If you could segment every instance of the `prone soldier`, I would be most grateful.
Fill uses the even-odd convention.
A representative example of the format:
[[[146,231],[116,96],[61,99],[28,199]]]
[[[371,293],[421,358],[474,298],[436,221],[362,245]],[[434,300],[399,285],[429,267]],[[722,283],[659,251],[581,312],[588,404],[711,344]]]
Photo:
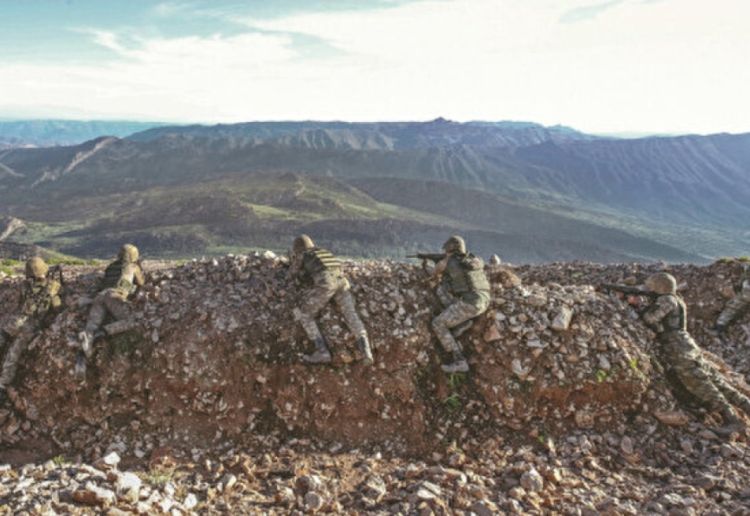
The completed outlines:
[[[366,365],[374,363],[367,332],[356,310],[349,282],[343,273],[341,262],[330,251],[317,247],[309,236],[302,234],[294,240],[291,256],[290,275],[298,283],[312,285],[303,292],[302,304],[294,310],[295,319],[300,322],[309,339],[315,344],[315,351],[311,354],[304,355],[303,360],[310,364],[319,364],[330,363],[332,358],[325,339],[321,333],[315,319],[322,309],[332,300],[337,304],[351,332],[356,335],[358,348]]]
[[[10,322],[0,329],[0,348],[4,344],[8,344],[0,374],[0,403],[7,396],[6,389],[14,380],[21,355],[37,333],[44,325],[50,313],[59,308],[62,304],[60,296],[61,282],[48,278],[49,268],[42,258],[34,257],[26,261],[25,270],[26,279],[21,288],[19,313],[11,318]]]
[[[461,347],[455,339],[470,328],[474,319],[486,311],[490,304],[490,285],[484,270],[483,260],[467,252],[465,241],[459,236],[451,236],[443,245],[444,256],[437,263],[433,271],[433,277],[440,281],[436,291],[444,310],[432,320],[432,327],[444,350],[452,355],[452,361],[441,366],[446,373],[468,372],[469,368]]]
[[[700,349],[687,330],[687,310],[684,300],[676,294],[676,279],[668,273],[657,273],[648,277],[644,285],[646,290],[658,294],[654,301],[641,313],[641,319],[657,333],[661,346],[661,352],[665,367],[671,368],[686,390],[707,407],[721,413],[725,426],[718,430],[725,434],[737,430],[742,430],[747,427],[732,405],[738,406],[750,416],[750,400],[731,385],[703,357]]]
[[[128,298],[134,293],[137,288],[145,284],[145,278],[142,268],[139,263],[139,251],[133,244],[124,244],[121,249],[116,260],[111,263],[106,269],[100,286],[100,290],[92,304],[84,331],[79,333],[79,340],[81,348],[76,361],[76,372],[80,375],[85,375],[87,360],[93,356],[94,350],[94,341],[108,314],[115,320],[104,327],[105,334],[114,335],[132,329],[136,324],[133,319],[132,312]]]
[[[734,296],[727,304],[718,317],[714,328],[718,334],[724,333],[729,325],[733,323],[736,319],[750,307],[750,264],[745,264],[743,268],[743,275],[739,293]]]

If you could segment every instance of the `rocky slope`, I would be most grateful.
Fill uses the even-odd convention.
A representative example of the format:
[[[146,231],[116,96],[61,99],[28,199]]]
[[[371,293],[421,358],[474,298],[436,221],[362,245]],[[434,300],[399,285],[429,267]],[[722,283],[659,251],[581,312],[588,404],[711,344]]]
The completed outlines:
[[[331,367],[308,368],[298,363],[306,341],[290,317],[295,295],[286,284],[284,260],[265,254],[150,266],[150,282],[133,303],[144,322],[142,329],[102,341],[86,382],[79,384],[71,374],[75,334],[83,324],[95,271],[89,267],[68,270],[66,307],[28,352],[9,409],[0,413],[1,459],[13,465],[0,468],[0,501],[14,510],[72,512],[108,508],[144,513],[177,511],[314,512],[359,511],[426,514],[560,511],[564,513],[735,512],[748,509],[750,462],[745,435],[721,441],[710,431],[716,416],[679,403],[654,358],[653,336],[618,298],[597,292],[591,285],[649,272],[642,267],[566,264],[538,267],[492,267],[493,305],[461,339],[470,357],[471,374],[446,376],[439,370],[440,354],[427,326],[436,305],[419,267],[391,262],[347,263],[357,301],[375,346],[376,366],[363,368],[339,314],[327,309],[321,321],[336,357]],[[675,267],[700,329],[711,321],[737,271],[734,262],[706,267]],[[724,343],[698,331],[700,343],[728,359],[742,355],[747,315]],[[735,358],[733,379],[742,389],[750,371],[746,358]],[[0,285],[0,305],[5,313],[13,302],[13,280]],[[708,355],[724,368],[720,356]]]

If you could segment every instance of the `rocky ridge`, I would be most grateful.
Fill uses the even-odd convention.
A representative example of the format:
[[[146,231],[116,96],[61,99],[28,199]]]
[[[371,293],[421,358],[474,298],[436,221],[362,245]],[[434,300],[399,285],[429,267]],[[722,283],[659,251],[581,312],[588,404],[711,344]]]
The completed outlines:
[[[141,330],[102,340],[87,381],[80,385],[71,373],[75,335],[83,324],[95,279],[90,269],[68,270],[66,308],[32,346],[12,395],[12,410],[0,411],[1,460],[14,465],[0,468],[0,501],[15,510],[72,512],[106,508],[136,512],[186,513],[208,509],[279,513],[353,510],[392,513],[588,512],[734,512],[748,508],[750,463],[743,435],[720,441],[711,430],[716,415],[680,407],[653,356],[652,335],[616,297],[597,292],[591,285],[649,271],[635,266],[558,265],[530,267],[492,266],[493,306],[462,339],[473,370],[468,376],[441,374],[439,352],[428,328],[436,303],[419,267],[392,262],[346,263],[355,296],[375,346],[376,367],[361,366],[352,340],[335,310],[326,310],[321,323],[336,356],[332,367],[310,368],[298,364],[306,342],[290,316],[296,295],[287,287],[285,261],[268,253],[151,267],[149,284],[133,302],[144,323]],[[683,289],[691,306],[702,298],[698,325],[705,325],[723,299],[721,289],[691,291],[699,279],[720,276],[728,285],[734,277],[733,263],[674,270],[692,281]],[[713,339],[699,342],[719,351],[712,359],[730,358],[744,342]],[[14,281],[0,285],[0,307],[12,306]],[[736,359],[737,382],[750,373],[746,362]]]

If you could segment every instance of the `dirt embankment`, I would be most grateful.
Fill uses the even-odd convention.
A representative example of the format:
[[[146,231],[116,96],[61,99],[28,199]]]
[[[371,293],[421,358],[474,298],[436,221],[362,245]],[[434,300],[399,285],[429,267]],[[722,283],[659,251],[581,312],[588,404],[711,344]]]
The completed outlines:
[[[347,263],[354,294],[375,346],[376,366],[364,368],[339,313],[329,307],[321,317],[335,357],[333,366],[306,367],[298,359],[308,344],[290,314],[297,294],[288,285],[284,261],[269,254],[150,266],[150,283],[133,302],[143,328],[98,342],[98,353],[84,385],[72,376],[76,334],[83,326],[97,274],[83,268],[67,272],[66,308],[26,353],[9,409],[0,411],[0,462],[19,464],[55,457],[55,461],[0,469],[0,501],[13,509],[71,511],[112,506],[139,513],[215,511],[270,512],[362,511],[431,514],[559,511],[637,513],[741,511],[750,501],[746,481],[750,466],[744,438],[723,441],[710,431],[714,417],[695,407],[680,407],[654,358],[653,336],[622,301],[596,291],[589,285],[643,275],[660,267],[563,264],[533,267],[492,267],[493,305],[461,339],[473,370],[467,375],[445,376],[438,367],[442,357],[428,325],[438,305],[419,267],[391,262]],[[725,288],[737,278],[737,264],[723,263],[705,267],[673,267],[695,319],[690,322],[700,344],[737,368],[733,379],[744,389],[741,376],[748,376],[746,335],[750,315],[745,315],[723,343],[705,331],[730,292]],[[7,280],[0,285],[0,308],[9,313],[17,280]]]
[[[322,326],[336,357],[332,367],[307,367],[298,360],[308,343],[291,316],[297,293],[290,289],[283,260],[270,256],[241,256],[197,262],[151,272],[150,284],[133,301],[143,329],[98,341],[98,354],[83,385],[71,374],[76,334],[84,324],[94,279],[91,275],[71,277],[66,285],[67,307],[31,348],[20,372],[14,399],[18,413],[4,413],[2,426],[7,443],[47,437],[64,450],[89,450],[96,447],[102,431],[137,441],[140,435],[155,435],[168,442],[214,442],[226,438],[241,439],[247,432],[278,432],[353,444],[384,443],[416,452],[467,435],[490,435],[540,422],[549,431],[566,427],[599,425],[640,407],[652,378],[649,332],[638,322],[627,317],[616,300],[602,296],[587,286],[526,286],[507,268],[492,269],[494,305],[461,340],[469,352],[472,374],[447,376],[439,370],[440,354],[428,324],[438,307],[422,270],[414,266],[385,262],[354,263],[346,265],[356,298],[375,347],[376,365],[369,369],[360,364],[353,341],[337,311],[328,308],[322,316]],[[4,292],[14,286],[6,281]],[[142,441],[133,447],[149,447]]]

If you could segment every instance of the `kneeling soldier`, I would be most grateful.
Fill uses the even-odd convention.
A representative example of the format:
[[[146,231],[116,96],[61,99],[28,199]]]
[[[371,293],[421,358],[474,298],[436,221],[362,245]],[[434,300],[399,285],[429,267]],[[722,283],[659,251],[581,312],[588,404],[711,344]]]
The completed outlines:
[[[315,319],[322,309],[333,299],[339,307],[348,327],[357,337],[357,344],[366,365],[373,364],[373,358],[366,330],[357,313],[353,297],[350,291],[350,284],[343,274],[341,262],[329,251],[316,247],[309,236],[301,235],[294,240],[291,259],[290,276],[300,283],[312,284],[304,291],[300,307],[294,310],[295,319],[300,322],[308,337],[315,345],[315,353],[303,356],[304,361],[311,364],[330,363],[332,358],[326,342],[319,329]]]
[[[45,320],[50,312],[62,305],[59,294],[61,287],[60,283],[47,277],[49,269],[48,265],[40,257],[35,257],[28,260],[25,267],[26,279],[22,286],[19,311],[0,331],[0,348],[5,343],[9,344],[2,366],[2,371],[0,375],[0,401],[6,397],[6,389],[14,379],[20,358],[27,346],[42,327]]]
[[[664,366],[672,369],[679,380],[693,396],[712,410],[721,412],[726,427],[718,429],[724,433],[744,429],[745,425],[733,407],[731,402],[740,407],[750,416],[750,400],[727,382],[717,370],[704,360],[700,349],[687,330],[687,314],[685,302],[676,293],[676,280],[672,275],[665,273],[657,273],[648,277],[645,283],[645,289],[658,295],[657,299],[642,313],[642,319],[657,333],[661,346],[661,354],[664,360]]]
[[[92,358],[94,351],[93,346],[96,334],[104,322],[108,313],[116,321],[104,327],[106,334],[112,335],[126,331],[135,326],[128,297],[135,292],[136,288],[145,284],[144,272],[138,262],[139,256],[138,250],[134,245],[126,244],[121,249],[117,259],[109,265],[105,271],[99,294],[94,299],[85,329],[79,336],[81,351],[77,357],[76,370],[79,375],[85,374],[86,366],[86,360]]]
[[[432,327],[443,348],[452,355],[452,362],[441,367],[446,373],[467,372],[470,368],[455,337],[467,330],[472,325],[472,320],[486,311],[490,303],[490,285],[484,270],[484,264],[481,259],[467,252],[464,240],[459,236],[452,236],[443,244],[443,249],[447,256],[437,263],[433,272],[434,276],[440,279],[437,294],[445,310],[432,320]]]

